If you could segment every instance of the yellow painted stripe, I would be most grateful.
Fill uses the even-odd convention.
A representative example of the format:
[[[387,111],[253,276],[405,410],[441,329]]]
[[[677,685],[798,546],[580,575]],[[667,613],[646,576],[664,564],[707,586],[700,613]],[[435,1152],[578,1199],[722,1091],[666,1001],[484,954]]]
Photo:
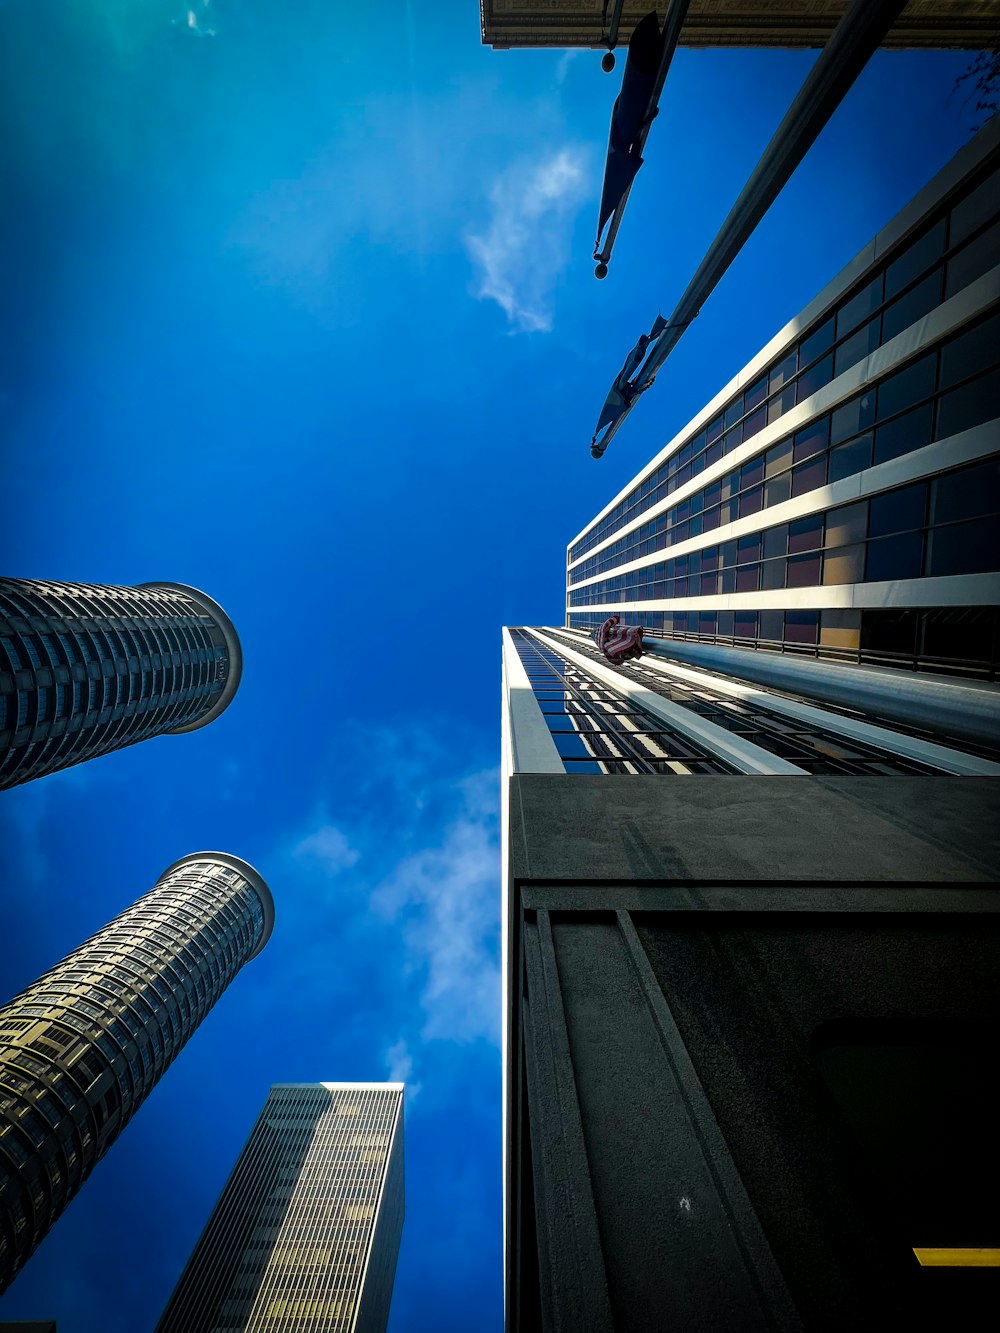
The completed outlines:
[[[914,1248],[914,1253],[922,1266],[962,1267],[1000,1267],[1000,1248]]]

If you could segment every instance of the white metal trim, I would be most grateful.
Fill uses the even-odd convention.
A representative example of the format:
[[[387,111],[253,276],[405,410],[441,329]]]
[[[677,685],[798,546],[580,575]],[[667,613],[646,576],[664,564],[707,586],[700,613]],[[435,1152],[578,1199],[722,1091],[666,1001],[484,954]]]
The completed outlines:
[[[565,769],[508,629],[502,630],[504,678],[506,687],[506,706],[505,713],[509,734],[511,773],[565,773]]]

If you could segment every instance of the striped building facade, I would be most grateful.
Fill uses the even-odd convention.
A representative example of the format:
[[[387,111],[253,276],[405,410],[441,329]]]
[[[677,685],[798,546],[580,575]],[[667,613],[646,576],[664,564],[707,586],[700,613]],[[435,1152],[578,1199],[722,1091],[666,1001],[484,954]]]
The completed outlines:
[[[676,643],[760,648],[795,655],[995,679],[1000,664],[1000,125],[995,119],[621,491],[567,547],[566,627],[593,630],[612,612]]]
[[[275,1084],[158,1325],[155,1333],[385,1333],[404,1214],[403,1137],[403,1084]]]
[[[0,1010],[0,1292],[6,1288],[244,964],[265,946],[274,922],[273,902],[266,884],[251,866],[228,854],[207,852],[187,856],[166,870],[154,888]]]
[[[160,734],[179,734],[196,730],[218,717],[234,698],[242,672],[242,651],[230,618],[209,596],[183,584],[157,583],[134,588],[0,578],[0,788],[8,787]]]

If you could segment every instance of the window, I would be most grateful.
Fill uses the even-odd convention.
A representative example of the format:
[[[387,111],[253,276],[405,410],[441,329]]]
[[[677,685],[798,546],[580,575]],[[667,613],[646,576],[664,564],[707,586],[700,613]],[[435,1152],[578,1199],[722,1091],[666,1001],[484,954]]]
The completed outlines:
[[[942,439],[996,418],[1000,415],[1000,369],[981,377],[962,387],[942,396],[938,405],[938,418],[935,438]]]
[[[930,443],[933,435],[933,403],[928,402],[919,407],[878,428],[875,434],[874,464],[877,465],[918,449]]]
[[[936,355],[931,353],[882,381],[878,390],[878,419],[883,420],[887,417],[909,408],[934,392]]]
[[[899,488],[874,497],[870,502],[869,535],[873,537],[920,527],[925,523],[927,499],[927,483],[917,484]]]

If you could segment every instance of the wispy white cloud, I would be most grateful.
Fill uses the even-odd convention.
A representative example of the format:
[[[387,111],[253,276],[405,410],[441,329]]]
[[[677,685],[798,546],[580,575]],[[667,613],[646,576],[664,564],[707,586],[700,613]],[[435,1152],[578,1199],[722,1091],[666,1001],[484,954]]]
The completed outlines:
[[[352,846],[347,836],[335,825],[325,822],[297,843],[292,850],[293,857],[300,862],[308,862],[319,866],[328,874],[334,875],[355,865],[360,858],[360,852]]]
[[[383,1057],[389,1081],[405,1083],[407,1103],[412,1103],[421,1090],[421,1083],[415,1079],[415,1063],[406,1040],[402,1038],[385,1050]]]
[[[476,271],[476,297],[497,302],[506,313],[512,332],[544,332],[552,329],[552,296],[559,275],[568,262],[573,219],[586,193],[585,155],[580,148],[568,147],[541,159],[516,163],[496,178],[490,191],[490,217],[484,232],[467,234],[466,246]]]
[[[555,78],[557,85],[562,85],[566,80],[571,64],[584,52],[579,48],[569,48],[562,53],[556,65]]]
[[[500,994],[498,943],[499,865],[497,827],[485,793],[496,788],[496,778],[493,772],[465,780],[461,786],[462,811],[444,829],[437,845],[424,848],[403,859],[375,891],[373,903],[388,919],[401,922],[410,966],[421,972],[424,977],[420,1001],[424,1016],[423,1038],[465,1042],[481,1038],[499,1042]]]

